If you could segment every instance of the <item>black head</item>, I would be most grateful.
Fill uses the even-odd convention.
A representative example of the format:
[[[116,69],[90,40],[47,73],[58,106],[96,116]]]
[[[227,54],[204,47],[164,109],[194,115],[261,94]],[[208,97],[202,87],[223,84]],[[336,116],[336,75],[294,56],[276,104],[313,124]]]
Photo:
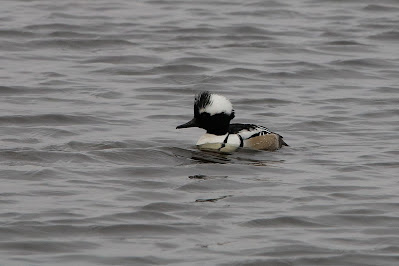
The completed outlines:
[[[184,128],[193,127],[197,127],[205,129],[208,133],[218,135],[223,135],[227,133],[229,128],[230,121],[234,118],[235,114],[231,103],[228,99],[223,96],[206,91],[200,93],[195,97],[194,108],[194,118],[190,121],[184,124],[177,127],[177,129]]]

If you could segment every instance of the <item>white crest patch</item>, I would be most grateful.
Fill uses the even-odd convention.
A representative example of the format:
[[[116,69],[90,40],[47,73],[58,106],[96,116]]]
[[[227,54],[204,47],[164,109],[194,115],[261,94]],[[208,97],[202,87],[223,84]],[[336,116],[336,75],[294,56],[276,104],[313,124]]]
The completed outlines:
[[[205,107],[200,109],[199,112],[201,113],[206,112],[210,114],[211,116],[219,113],[223,113],[223,112],[228,115],[232,114],[233,108],[231,103],[226,97],[216,94],[211,94],[210,99],[210,103],[206,106]]]

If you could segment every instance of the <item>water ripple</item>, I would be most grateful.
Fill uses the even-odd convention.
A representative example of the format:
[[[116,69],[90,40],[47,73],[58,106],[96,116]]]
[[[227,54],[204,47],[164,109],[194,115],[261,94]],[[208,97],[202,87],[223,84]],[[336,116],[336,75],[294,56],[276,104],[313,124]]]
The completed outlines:
[[[399,214],[398,193],[398,147],[399,61],[397,55],[399,1],[387,0],[382,2],[315,0],[283,1],[270,0],[162,1],[58,1],[37,0],[33,1],[3,1],[0,33],[1,63],[0,110],[0,218],[0,265],[280,265],[398,265]],[[203,90],[214,91],[228,97],[233,104],[236,116],[233,121],[263,125],[282,135],[290,146],[274,152],[239,149],[230,155],[197,150],[195,144],[204,130],[194,128],[176,131],[175,126],[192,118],[194,95]]]

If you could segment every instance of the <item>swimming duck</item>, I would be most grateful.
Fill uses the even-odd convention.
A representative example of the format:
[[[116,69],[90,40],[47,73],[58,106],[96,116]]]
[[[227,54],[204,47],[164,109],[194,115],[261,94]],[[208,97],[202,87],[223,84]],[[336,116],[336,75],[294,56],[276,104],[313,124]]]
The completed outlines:
[[[176,129],[198,127],[206,130],[205,134],[201,136],[196,145],[200,150],[214,150],[222,152],[231,152],[235,150],[239,147],[249,148],[261,150],[274,151],[284,146],[288,146],[284,141],[282,136],[276,133],[272,132],[267,128],[262,126],[251,124],[241,124],[237,123],[229,124],[235,115],[231,102],[224,96],[206,91],[197,94],[194,103],[194,118],[187,123],[177,126]]]

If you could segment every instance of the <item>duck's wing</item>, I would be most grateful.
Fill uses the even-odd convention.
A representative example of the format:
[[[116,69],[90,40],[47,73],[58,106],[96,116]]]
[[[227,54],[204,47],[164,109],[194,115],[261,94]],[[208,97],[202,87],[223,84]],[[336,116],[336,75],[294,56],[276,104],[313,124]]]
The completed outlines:
[[[230,134],[238,134],[244,140],[249,140],[249,139],[270,134],[274,134],[278,136],[279,142],[279,146],[289,146],[284,141],[282,136],[269,130],[269,129],[263,126],[256,125],[252,124],[230,124],[229,131]]]
[[[263,135],[270,134],[272,133],[269,129],[265,127],[252,124],[230,124],[229,131],[230,134],[240,134],[243,139],[247,139],[258,136]]]

